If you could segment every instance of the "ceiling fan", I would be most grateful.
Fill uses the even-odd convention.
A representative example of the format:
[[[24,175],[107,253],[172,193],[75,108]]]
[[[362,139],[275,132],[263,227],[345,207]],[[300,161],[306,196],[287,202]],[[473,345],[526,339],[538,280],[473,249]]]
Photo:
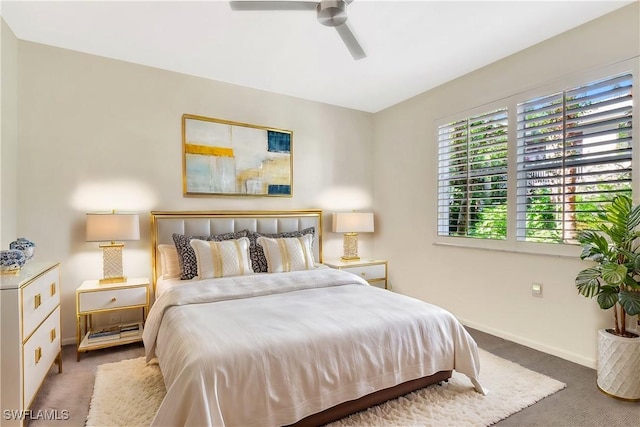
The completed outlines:
[[[316,10],[318,21],[323,25],[335,28],[353,57],[356,60],[366,57],[365,53],[354,34],[347,23],[347,16],[346,7],[354,0],[331,0],[311,1],[275,1],[269,0],[255,1],[244,0],[240,1],[229,1],[232,10],[241,11],[254,11],[263,10],[267,11],[280,10]]]

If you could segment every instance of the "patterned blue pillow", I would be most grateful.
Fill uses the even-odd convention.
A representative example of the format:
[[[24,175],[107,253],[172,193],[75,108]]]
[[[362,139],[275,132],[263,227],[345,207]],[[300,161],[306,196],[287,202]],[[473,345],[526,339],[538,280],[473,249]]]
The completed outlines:
[[[183,280],[189,280],[197,276],[197,262],[195,253],[193,249],[190,245],[190,240],[194,239],[210,241],[222,241],[236,239],[243,237],[247,237],[247,230],[243,230],[238,232],[228,233],[206,236],[189,236],[177,233],[173,233],[172,235],[178,255],[178,260],[181,272],[180,278]]]

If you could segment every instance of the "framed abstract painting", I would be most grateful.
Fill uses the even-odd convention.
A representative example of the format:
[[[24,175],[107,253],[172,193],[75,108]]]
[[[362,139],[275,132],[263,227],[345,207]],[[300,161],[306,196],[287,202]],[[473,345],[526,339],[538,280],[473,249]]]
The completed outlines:
[[[188,196],[205,196],[218,195],[241,196],[268,196],[293,197],[293,160],[292,156],[293,140],[292,131],[272,128],[192,115],[184,114],[182,118],[183,178],[183,195]]]

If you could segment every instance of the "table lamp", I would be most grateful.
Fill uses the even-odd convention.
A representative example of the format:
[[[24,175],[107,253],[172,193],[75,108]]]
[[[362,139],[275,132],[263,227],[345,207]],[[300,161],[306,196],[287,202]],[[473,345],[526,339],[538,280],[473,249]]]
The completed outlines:
[[[111,242],[99,245],[103,250],[103,278],[99,281],[100,284],[109,283],[126,282],[126,278],[123,274],[122,253],[124,243],[116,243],[116,241],[128,241],[140,239],[139,225],[139,217],[137,213],[117,213],[114,209],[112,212],[102,213],[87,213],[86,228],[86,241],[91,242]]]
[[[340,258],[345,261],[356,261],[360,259],[358,255],[358,232],[374,232],[374,224],[373,213],[363,213],[351,212],[349,213],[334,213],[332,216],[332,232],[344,233],[343,240],[343,256]]]

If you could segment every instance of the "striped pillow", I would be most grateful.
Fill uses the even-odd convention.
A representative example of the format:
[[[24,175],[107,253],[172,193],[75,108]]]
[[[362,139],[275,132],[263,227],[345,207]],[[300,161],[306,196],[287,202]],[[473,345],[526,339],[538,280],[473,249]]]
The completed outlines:
[[[211,241],[219,241],[235,239],[243,237],[247,237],[247,233],[246,229],[241,231],[207,236],[190,236],[177,233],[173,233],[172,235],[178,254],[178,260],[180,264],[181,274],[180,279],[187,280],[194,278],[197,274],[197,266],[194,252],[190,245],[191,239]]]
[[[179,263],[177,250],[174,245],[164,244],[159,244],[158,247],[161,257],[161,264],[162,274],[163,278],[167,279],[174,278],[179,278],[181,274],[181,271]]]
[[[192,239],[190,244],[194,251],[196,257],[197,269],[197,279],[204,279],[240,275],[253,274],[249,257],[249,239],[245,237],[242,238],[217,242]]]
[[[314,261],[312,247],[313,235],[307,234],[301,237],[281,238],[276,238],[258,237],[257,243],[262,246],[267,260],[268,269],[268,273],[287,272],[301,270],[314,269]]]
[[[268,272],[267,260],[261,245],[256,242],[259,237],[278,238],[283,238],[300,237],[307,234],[315,235],[315,227],[310,227],[299,231],[290,231],[271,234],[260,233],[258,232],[246,230],[247,234],[246,235],[250,241],[250,256],[252,264],[252,267],[255,273]]]

